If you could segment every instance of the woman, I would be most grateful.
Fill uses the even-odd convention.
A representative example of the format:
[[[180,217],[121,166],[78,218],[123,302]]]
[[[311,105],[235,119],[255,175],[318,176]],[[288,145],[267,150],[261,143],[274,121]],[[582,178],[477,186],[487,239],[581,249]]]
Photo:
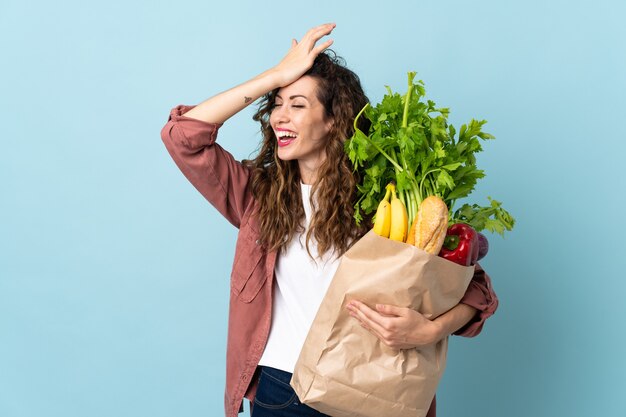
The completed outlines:
[[[367,101],[357,76],[326,50],[333,40],[318,42],[333,31],[335,24],[325,24],[309,30],[299,42],[293,40],[291,49],[277,65],[248,81],[213,97],[196,106],[178,106],[171,111],[170,118],[160,134],[169,152],[189,181],[239,230],[231,279],[225,406],[226,417],[235,417],[242,409],[244,396],[252,402],[252,417],[271,416],[318,416],[322,414],[300,403],[289,382],[299,352],[328,285],[338,265],[338,259],[367,229],[366,225],[357,229],[352,219],[357,179],[343,151],[343,142],[351,136],[354,117]],[[361,324],[388,345],[397,349],[408,349],[435,342],[451,334],[473,336],[479,333],[484,322],[497,308],[497,299],[484,272],[478,267],[464,299],[450,311],[431,321],[411,309],[385,305],[374,310],[357,301],[349,306],[350,312]],[[261,106],[253,118],[261,123],[263,140],[259,154],[254,160],[238,162],[215,141],[219,127],[232,116],[262,96]],[[434,401],[428,416],[435,416]]]

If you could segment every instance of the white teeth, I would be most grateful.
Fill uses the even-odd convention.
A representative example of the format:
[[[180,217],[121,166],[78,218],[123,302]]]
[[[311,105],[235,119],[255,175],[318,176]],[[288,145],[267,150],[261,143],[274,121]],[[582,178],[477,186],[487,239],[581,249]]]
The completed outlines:
[[[277,132],[276,133],[277,137],[282,138],[288,137],[295,138],[297,135],[295,133],[287,131],[279,131]]]

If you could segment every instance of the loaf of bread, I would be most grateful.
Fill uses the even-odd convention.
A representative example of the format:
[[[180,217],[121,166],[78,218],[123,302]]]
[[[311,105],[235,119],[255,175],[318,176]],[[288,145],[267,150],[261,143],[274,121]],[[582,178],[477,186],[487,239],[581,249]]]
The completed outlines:
[[[440,252],[446,235],[448,223],[448,209],[444,201],[440,198],[436,196],[429,196],[420,203],[414,225],[415,241],[414,245],[422,249],[431,254],[436,255]]]

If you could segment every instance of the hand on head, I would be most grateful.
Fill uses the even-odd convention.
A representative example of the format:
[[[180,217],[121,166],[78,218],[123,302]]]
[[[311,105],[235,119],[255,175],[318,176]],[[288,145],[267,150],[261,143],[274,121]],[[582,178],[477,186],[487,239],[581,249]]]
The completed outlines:
[[[310,29],[302,38],[299,43],[293,38],[291,47],[286,55],[274,69],[278,74],[281,87],[291,84],[302,76],[313,64],[316,57],[333,43],[333,39],[329,39],[317,46],[318,41],[325,36],[329,35],[336,26],[334,23],[328,23]]]

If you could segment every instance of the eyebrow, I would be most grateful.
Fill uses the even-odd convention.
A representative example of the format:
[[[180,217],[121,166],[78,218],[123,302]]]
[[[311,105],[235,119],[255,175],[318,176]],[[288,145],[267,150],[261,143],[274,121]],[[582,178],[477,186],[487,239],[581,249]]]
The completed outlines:
[[[288,98],[291,100],[295,99],[293,98],[301,97],[307,100],[308,102],[308,98],[304,95],[303,95],[297,94],[299,95],[293,95]],[[282,99],[284,99],[278,94],[276,94],[276,97]]]

